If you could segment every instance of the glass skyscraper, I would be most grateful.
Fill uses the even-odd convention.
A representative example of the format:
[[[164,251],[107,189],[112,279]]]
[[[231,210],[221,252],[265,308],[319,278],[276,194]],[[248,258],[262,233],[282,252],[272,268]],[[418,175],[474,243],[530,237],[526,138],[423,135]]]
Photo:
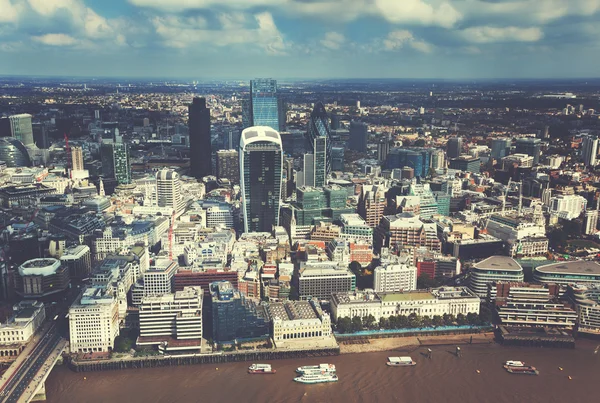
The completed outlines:
[[[101,146],[102,173],[105,178],[115,178],[118,184],[131,184],[131,179],[130,161],[129,154],[129,149],[127,143],[117,142],[104,142]]]
[[[34,145],[33,136],[32,119],[32,115],[28,114],[20,114],[18,115],[13,115],[9,117],[10,124],[12,137],[22,142],[26,146],[30,146]]]
[[[408,167],[414,169],[414,175],[420,177],[425,177],[429,175],[430,159],[430,149],[418,149],[396,148],[391,150],[387,157],[386,165],[388,169],[392,169]]]
[[[281,190],[283,163],[283,154],[280,134],[271,128],[264,126],[255,126],[245,129],[242,133],[240,141],[240,177],[242,197],[242,205],[244,221],[244,232],[271,232],[273,225],[279,225],[279,219],[281,199]]]
[[[330,175],[332,168],[331,162],[332,154],[332,147],[329,117],[322,103],[318,102],[312,112],[308,124],[307,133],[308,149],[312,151],[314,155],[315,167],[314,171],[315,175],[315,181],[314,185],[319,188],[326,184],[328,175]]]
[[[259,126],[266,126],[278,131],[285,131],[286,109],[284,104],[278,95],[277,86],[277,81],[272,79],[255,79],[250,81],[250,98],[242,102],[243,115],[242,119],[244,127]]]
[[[0,161],[4,161],[7,167],[30,167],[32,164],[30,157],[27,150],[21,142],[13,138],[5,137],[0,139]]]
[[[193,177],[200,179],[211,174],[212,170],[211,125],[210,111],[206,106],[206,98],[194,98],[192,104],[189,105],[189,122],[190,152],[191,156],[190,161],[190,170]]]

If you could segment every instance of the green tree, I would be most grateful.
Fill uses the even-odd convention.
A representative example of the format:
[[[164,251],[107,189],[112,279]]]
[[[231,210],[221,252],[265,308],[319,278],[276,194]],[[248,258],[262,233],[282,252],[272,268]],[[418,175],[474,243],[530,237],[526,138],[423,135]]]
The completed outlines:
[[[441,317],[443,318],[444,325],[449,326],[453,325],[456,320],[453,314],[445,314]]]
[[[374,316],[371,314],[370,314],[365,318],[364,319],[363,324],[366,328],[371,329],[373,329],[374,328],[376,324],[376,320]]]
[[[398,326],[397,328],[406,328],[410,327],[409,319],[407,316],[403,315],[399,315],[398,318],[397,322]]]
[[[382,317],[381,317],[379,321],[379,328],[382,329],[390,329],[390,323],[389,319]]]
[[[466,315],[467,322],[468,324],[472,326],[477,325],[479,321],[479,316],[476,314],[472,312],[471,312]]]
[[[417,328],[421,327],[421,322],[422,324],[421,318],[415,313],[411,313],[408,317],[408,324],[410,328]]]
[[[432,319],[433,325],[436,327],[444,325],[444,321],[441,315],[435,315]]]
[[[344,333],[351,332],[352,330],[352,322],[350,318],[348,317],[342,317],[344,318],[339,318],[337,322],[336,327],[339,333]]]
[[[432,327],[433,322],[430,316],[423,316],[422,319],[422,326],[426,328],[431,327]]]
[[[363,329],[363,325],[361,317],[357,316],[354,316],[352,319],[352,331],[355,332],[359,331]]]
[[[467,319],[464,314],[460,313],[459,313],[456,318],[457,324],[461,326],[468,324],[468,323]]]
[[[133,346],[133,341],[127,337],[123,336],[117,336],[115,339],[114,344],[115,348],[114,346],[115,351],[120,352],[129,352]]]

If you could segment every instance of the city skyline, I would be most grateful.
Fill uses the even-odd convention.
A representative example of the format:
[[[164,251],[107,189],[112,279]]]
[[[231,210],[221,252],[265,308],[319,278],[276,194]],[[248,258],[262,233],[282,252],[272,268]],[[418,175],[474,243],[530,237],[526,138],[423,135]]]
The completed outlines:
[[[213,0],[171,1],[167,3],[155,0],[0,0],[0,37],[1,75],[59,76],[158,77],[213,79],[282,76],[313,79],[318,78],[442,78],[447,79],[596,77],[598,18],[600,14],[600,0],[570,0],[568,8],[553,1],[524,0],[511,2],[414,0],[399,2],[383,0],[310,1],[280,0],[229,1],[225,5]]]

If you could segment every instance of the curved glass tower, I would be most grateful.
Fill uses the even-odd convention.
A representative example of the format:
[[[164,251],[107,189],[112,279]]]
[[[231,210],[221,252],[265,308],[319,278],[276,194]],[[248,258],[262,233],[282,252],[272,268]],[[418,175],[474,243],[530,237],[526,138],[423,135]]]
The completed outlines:
[[[21,142],[13,138],[5,137],[0,139],[0,161],[4,161],[8,167],[29,167],[33,165],[27,150]]]
[[[307,141],[310,149],[314,155],[314,186],[321,187],[326,185],[328,176],[331,172],[331,160],[332,148],[329,117],[322,103],[318,102],[311,114],[307,131]]]
[[[242,196],[242,205],[244,221],[244,232],[271,232],[273,225],[279,225],[279,213],[281,201],[281,190],[283,163],[282,141],[279,132],[269,127],[263,126],[253,126],[242,131],[240,142],[240,177]]]

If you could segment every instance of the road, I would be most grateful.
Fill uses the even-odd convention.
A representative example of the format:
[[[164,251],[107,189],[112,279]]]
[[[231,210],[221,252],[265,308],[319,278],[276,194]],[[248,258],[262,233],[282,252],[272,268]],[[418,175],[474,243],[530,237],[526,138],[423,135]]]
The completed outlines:
[[[35,379],[36,375],[44,365],[52,352],[56,347],[62,338],[60,334],[57,330],[56,325],[52,324],[48,330],[41,338],[30,354],[26,358],[19,367],[9,379],[2,387],[0,391],[0,402],[15,403],[19,402],[21,397],[30,385]]]

